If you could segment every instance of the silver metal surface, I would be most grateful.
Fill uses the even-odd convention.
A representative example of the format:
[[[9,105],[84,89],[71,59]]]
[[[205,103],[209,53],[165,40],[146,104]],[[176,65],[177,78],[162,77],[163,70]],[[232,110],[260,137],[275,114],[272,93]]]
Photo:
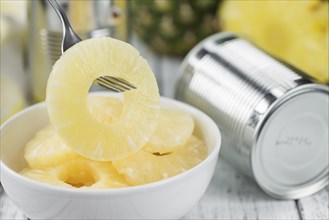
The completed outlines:
[[[59,4],[57,0],[48,0],[49,4],[53,7],[61,21],[62,25],[63,33],[61,49],[62,54],[63,53],[68,49],[81,41],[80,37],[73,30],[64,10],[63,9]],[[133,85],[124,80],[117,78],[109,76],[103,76],[96,79],[95,82],[102,87],[114,92],[123,92],[127,90],[135,89],[137,88]]]
[[[48,77],[53,65],[61,55],[62,29],[62,25],[51,5],[45,0],[28,1],[28,50],[27,59],[29,70],[30,91],[33,101],[41,101],[45,99],[46,84]],[[128,1],[106,0],[76,0],[72,1],[68,0],[60,0],[59,3],[68,17],[73,28],[81,39],[85,39],[93,37],[110,36],[121,40],[128,41],[129,39],[128,16],[127,9],[125,6]]]
[[[291,167],[276,173],[271,171],[277,166],[275,161],[267,164],[267,160],[272,162],[270,154],[259,156],[254,148],[277,151],[275,143],[267,146],[269,129],[267,129],[270,119],[279,111],[283,112],[277,121],[283,120],[295,124],[287,119],[294,117],[290,112],[285,113],[286,109],[295,108],[294,100],[306,100],[298,102],[300,106],[307,107],[312,98],[308,98],[310,93],[315,93],[315,100],[321,100],[314,103],[318,107],[310,108],[306,112],[302,109],[295,109],[301,116],[300,122],[304,120],[304,114],[306,119],[317,117],[322,121],[328,121],[329,90],[327,86],[314,84],[312,80],[303,73],[296,69],[275,59],[262,51],[249,42],[230,33],[221,33],[212,36],[200,43],[190,52],[181,65],[179,72],[180,76],[176,86],[176,98],[193,105],[207,113],[216,121],[222,133],[223,141],[221,152],[224,158],[244,173],[255,179],[260,186],[269,194],[277,198],[284,199],[299,198],[313,193],[324,187],[328,182],[328,158],[321,158],[325,161],[319,165],[313,161],[311,171],[295,178],[293,184],[283,185],[284,178],[280,176],[282,172],[288,177]],[[319,148],[314,149],[325,154],[328,150],[328,134],[322,132],[321,136],[324,140]],[[255,173],[255,165],[260,160],[266,164],[271,172],[264,171]],[[300,157],[307,150],[297,149],[293,151],[287,151],[290,156]],[[264,173],[274,180],[266,183],[263,177]],[[289,130],[290,134],[300,129],[297,124]],[[304,122],[302,132],[312,132]],[[328,131],[328,124],[318,129]],[[310,178],[317,175],[320,177],[315,182]],[[280,125],[283,129],[288,126],[284,121]],[[317,108],[325,109],[319,113],[315,112]],[[263,136],[267,137],[263,142],[258,140]],[[312,140],[307,140],[313,143],[318,136],[314,136]],[[305,161],[315,159],[304,157]],[[290,163],[288,159],[282,163]],[[315,169],[319,172],[314,175]],[[303,179],[304,182],[297,182]],[[274,137],[276,133],[271,133]]]
[[[80,37],[74,32],[64,10],[63,9],[56,0],[48,0],[49,4],[53,7],[60,19],[62,24],[62,31],[63,29],[62,36],[62,41],[61,52],[63,53],[68,49],[77,43],[81,41]]]

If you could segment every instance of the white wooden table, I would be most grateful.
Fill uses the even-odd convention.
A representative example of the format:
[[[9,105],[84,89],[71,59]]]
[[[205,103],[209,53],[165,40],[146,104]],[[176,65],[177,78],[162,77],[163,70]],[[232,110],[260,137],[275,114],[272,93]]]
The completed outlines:
[[[321,219],[325,220],[329,219],[329,186],[312,196],[298,200],[277,200],[267,195],[251,180],[234,169],[220,157],[217,166],[215,174],[205,194],[201,199],[183,219],[232,219],[236,220],[241,219],[259,219],[270,220],[274,219],[289,220],[300,220],[304,219],[313,220]],[[149,62],[157,77],[162,96],[174,97],[174,83],[176,79],[178,68],[182,60],[177,58],[172,58],[153,54],[144,46],[136,41],[132,42],[138,47],[141,53]],[[7,220],[26,219],[23,213],[17,209],[0,186],[0,219]]]

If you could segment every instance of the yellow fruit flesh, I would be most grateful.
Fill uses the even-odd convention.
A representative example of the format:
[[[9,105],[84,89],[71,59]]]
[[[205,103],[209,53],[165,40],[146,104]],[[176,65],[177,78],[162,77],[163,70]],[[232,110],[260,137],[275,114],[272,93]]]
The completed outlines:
[[[123,107],[123,102],[118,98],[106,96],[94,95],[89,95],[88,98],[88,108],[90,112],[97,121],[101,123],[108,122],[106,123],[111,122],[116,119],[119,118],[122,113]]]
[[[69,148],[57,134],[51,125],[50,125],[45,128],[39,131],[32,140],[27,143],[25,150],[24,155],[29,167],[34,168],[42,168],[53,167],[61,164],[65,162],[79,157],[79,155]]]
[[[194,121],[191,115],[185,112],[179,111],[180,110],[165,109],[161,108],[158,113],[157,126],[155,130],[149,140],[142,149],[152,153],[161,153],[161,154],[170,152],[183,146],[190,137],[194,129]],[[98,121],[103,122],[110,122],[118,118],[122,112],[123,103],[117,98],[105,96],[88,96],[88,103],[89,109],[93,115]]]
[[[38,182],[45,183],[56,186],[71,188],[73,187],[73,186],[62,181],[55,176],[51,174],[51,169],[40,169],[26,168],[20,172],[20,174],[32,180],[34,180]]]
[[[315,1],[225,1],[220,10],[219,15],[225,31],[231,31],[240,33],[247,36],[251,40],[271,54],[292,64],[324,83],[329,83],[329,57],[328,44],[329,34],[328,17],[329,5],[328,1],[313,0]]]
[[[37,181],[65,187],[73,187],[78,188],[82,187],[103,188],[114,188],[128,186],[122,175],[118,174],[110,162],[101,162],[88,160],[80,156],[68,147],[57,134],[53,127],[49,125],[37,133],[30,142],[29,141],[25,148],[25,158],[30,168],[23,170],[22,174],[31,179],[37,180]],[[97,120],[110,122],[119,116],[122,110],[122,102],[117,98],[105,96],[91,95],[88,98],[88,108],[91,113]]]
[[[112,162],[114,166],[118,171],[119,173],[124,174],[126,179],[129,184],[134,185],[139,185],[157,181],[163,179],[176,175],[189,169],[195,166],[201,162],[207,155],[207,149],[203,142],[193,136],[191,136],[187,143],[182,147],[175,151],[171,153],[162,155],[158,154],[153,154],[142,150],[124,159]]]
[[[50,126],[39,132],[33,140],[26,147],[25,156],[31,168],[23,170],[22,174],[34,180],[60,186],[79,188],[109,188],[126,187],[130,185],[138,185],[156,181],[176,175],[193,167],[202,161],[207,155],[207,149],[202,141],[192,135],[194,128],[194,120],[190,115],[176,110],[159,109],[159,96],[157,87],[154,77],[147,64],[132,47],[122,42],[108,38],[98,38],[84,41],[69,49],[55,65],[48,82],[46,102],[50,119],[54,129]],[[136,90],[128,91],[123,94],[123,100],[106,96],[88,96],[88,91],[91,84],[96,78],[105,75],[116,76],[126,80],[138,87]]]
[[[93,188],[97,189],[110,188],[127,187],[128,185],[125,180],[123,176],[118,173],[112,166],[111,162],[102,162],[87,160],[89,159],[80,158],[74,160],[68,161],[58,166],[50,168],[44,169],[25,169],[20,173],[24,176],[36,181],[46,183],[63,187],[76,188]]]
[[[143,148],[143,150],[153,153],[161,153],[161,154],[173,151],[183,146],[191,136],[194,129],[194,121],[192,117],[187,113],[180,111],[176,110],[164,109],[160,109],[159,113],[159,117],[157,123],[157,127],[150,139]]]
[[[101,189],[106,188],[110,188],[127,187],[128,185],[123,176],[116,171],[113,167],[112,162],[107,162],[93,161],[86,159],[76,159],[78,160],[69,161],[57,167],[52,171],[55,176],[62,181],[75,187],[79,188],[84,187],[88,187]]]
[[[111,38],[93,38],[81,42],[75,45],[65,52],[62,56],[56,63],[48,80],[46,101],[51,122],[60,136],[62,137],[65,143],[78,153],[90,159],[107,161],[123,158],[139,150],[149,139],[156,126],[156,113],[159,106],[159,95],[156,81],[152,72],[147,63],[138,53],[138,51],[128,44]],[[130,91],[124,92],[123,108],[120,117],[116,120],[109,123],[102,123],[96,120],[87,108],[87,97],[88,91],[93,81],[97,78],[105,75],[123,78],[138,87]]]
[[[31,168],[39,168],[54,167],[70,160],[75,159],[81,157],[65,144],[61,137],[59,137],[54,129],[52,125],[48,125],[48,126],[38,132],[27,144],[25,148],[24,155],[26,161]],[[92,96],[88,96],[88,108],[91,113],[95,118],[97,120],[101,122],[109,122],[115,120],[120,114],[122,110],[122,102],[118,98],[90,95]]]
[[[187,170],[196,165],[205,158],[207,154],[207,150],[203,142],[192,136],[188,136],[188,142],[183,146],[169,153],[160,154],[147,152],[142,150],[124,159],[113,162],[115,167],[109,162],[94,161],[80,156],[70,149],[65,144],[56,133],[52,126],[48,126],[37,133],[33,139],[27,145],[25,151],[25,156],[28,163],[32,169],[25,169],[22,174],[37,181],[59,186],[79,188],[98,188],[102,189],[109,188],[126,187],[130,185],[138,185],[156,181],[176,175]],[[122,111],[122,101],[116,98],[105,96],[92,95],[88,97],[88,108],[92,115],[98,120],[110,122],[116,120],[120,115]],[[173,138],[169,133],[166,137],[173,142],[176,138],[182,140],[182,134],[177,128],[170,128],[173,124],[167,124],[162,121],[170,122],[169,118],[173,118],[177,117],[179,122],[184,123],[177,127],[188,130],[194,127],[194,122],[190,115],[176,110],[172,110],[162,109],[159,115],[162,119],[158,120],[165,130],[175,130],[181,135],[175,134]],[[161,143],[158,138],[162,136],[156,132],[162,132],[162,130],[156,129],[152,137],[159,141],[154,148],[158,150]],[[191,125],[190,118],[193,121]],[[169,112],[166,116],[163,115]]]

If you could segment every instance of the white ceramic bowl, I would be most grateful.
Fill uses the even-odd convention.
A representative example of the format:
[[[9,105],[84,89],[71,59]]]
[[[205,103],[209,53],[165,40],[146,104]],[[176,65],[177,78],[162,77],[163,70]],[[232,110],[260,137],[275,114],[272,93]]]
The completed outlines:
[[[207,158],[195,167],[179,175],[157,182],[139,186],[115,189],[91,189],[85,190],[77,189],[61,188],[33,181],[18,174],[26,165],[23,156],[23,150],[25,145],[37,131],[48,123],[48,117],[46,107],[44,103],[34,105],[17,114],[5,123],[1,128],[1,183],[9,197],[17,207],[31,219],[178,219],[184,216],[198,201],[206,190],[213,175],[220,147],[221,137],[217,126],[207,115],[193,107],[168,98],[161,98],[161,106],[180,109],[192,114],[207,146],[209,153]]]

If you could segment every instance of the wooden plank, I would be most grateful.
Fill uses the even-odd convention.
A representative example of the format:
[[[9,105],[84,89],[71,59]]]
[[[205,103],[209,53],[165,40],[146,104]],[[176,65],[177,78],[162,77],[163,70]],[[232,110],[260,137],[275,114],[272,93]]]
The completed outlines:
[[[328,220],[329,218],[329,186],[328,186],[324,188],[324,189],[317,193],[312,196],[301,199],[297,202],[297,203],[302,219],[309,220],[315,220],[319,219]]]
[[[216,171],[211,183],[202,199],[200,201],[183,219],[300,219],[297,207],[294,200],[287,201],[274,199],[266,194],[251,180],[237,171],[224,161],[220,159],[219,163],[217,164]]]

